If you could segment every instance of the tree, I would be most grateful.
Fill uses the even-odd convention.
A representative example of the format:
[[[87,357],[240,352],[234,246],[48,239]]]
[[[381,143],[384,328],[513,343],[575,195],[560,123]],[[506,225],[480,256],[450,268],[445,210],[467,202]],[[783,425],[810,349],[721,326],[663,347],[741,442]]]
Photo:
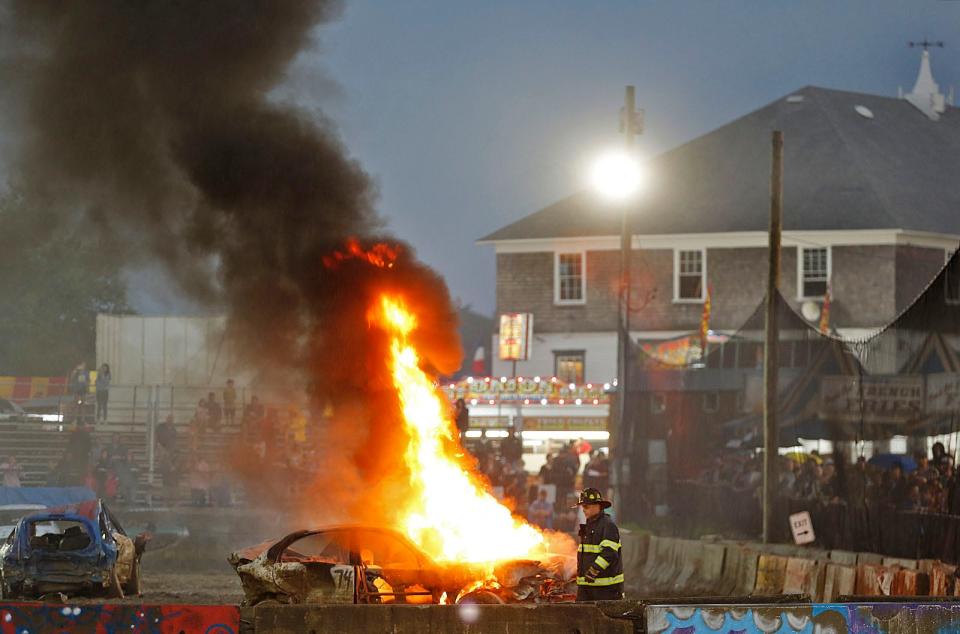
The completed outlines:
[[[131,313],[117,258],[91,226],[31,210],[18,196],[8,194],[0,199],[0,375],[61,376],[81,361],[94,362],[97,313]]]

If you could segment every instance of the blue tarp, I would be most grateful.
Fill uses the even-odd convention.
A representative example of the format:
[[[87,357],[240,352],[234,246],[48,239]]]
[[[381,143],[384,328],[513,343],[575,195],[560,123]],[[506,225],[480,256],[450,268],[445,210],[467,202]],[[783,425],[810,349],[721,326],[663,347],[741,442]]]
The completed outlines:
[[[47,507],[59,507],[97,499],[96,493],[85,487],[0,487],[0,506],[11,505],[41,504]]]

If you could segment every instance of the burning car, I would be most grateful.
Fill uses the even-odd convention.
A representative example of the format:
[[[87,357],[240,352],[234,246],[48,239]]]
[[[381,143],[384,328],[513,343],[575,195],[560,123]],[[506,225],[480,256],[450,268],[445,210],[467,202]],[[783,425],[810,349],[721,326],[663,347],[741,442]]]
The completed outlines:
[[[519,560],[500,563],[491,569],[481,565],[437,563],[402,534],[389,528],[348,525],[294,532],[277,541],[270,541],[232,553],[228,559],[240,577],[247,606],[267,602],[286,603],[498,603],[571,601],[575,596],[574,567],[567,556],[549,555],[541,561]]]
[[[148,536],[140,535],[134,540],[127,536],[117,519],[101,500],[90,500],[73,505],[40,511],[21,518],[0,548],[0,598],[36,598],[51,593],[80,594],[121,598],[126,594],[139,594],[141,581],[141,558]]]

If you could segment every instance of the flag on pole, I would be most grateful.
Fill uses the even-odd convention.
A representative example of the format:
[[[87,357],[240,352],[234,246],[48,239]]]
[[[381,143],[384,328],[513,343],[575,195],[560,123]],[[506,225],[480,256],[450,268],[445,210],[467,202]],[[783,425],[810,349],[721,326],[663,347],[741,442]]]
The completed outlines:
[[[831,284],[828,282],[820,315],[819,328],[820,333],[825,335],[829,334],[830,326],[830,315],[831,293]]]
[[[472,374],[476,376],[483,376],[486,374],[485,351],[484,346],[479,346],[476,350],[473,359],[471,369]]]
[[[707,350],[710,316],[712,307],[711,296],[711,288],[709,285],[707,288],[700,325],[700,331],[699,333],[701,353],[701,358],[705,357]]]

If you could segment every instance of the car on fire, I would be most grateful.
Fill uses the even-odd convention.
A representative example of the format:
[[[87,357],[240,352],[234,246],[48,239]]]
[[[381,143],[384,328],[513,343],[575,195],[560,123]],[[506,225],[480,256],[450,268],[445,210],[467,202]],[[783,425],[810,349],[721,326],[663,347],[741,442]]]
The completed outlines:
[[[290,533],[281,539],[269,541],[232,553],[228,559],[240,578],[247,606],[268,603],[356,603],[379,604],[402,603],[531,603],[572,601],[575,596],[575,564],[568,555],[548,555],[542,561],[518,560],[499,563],[492,573],[479,565],[437,563],[402,534],[390,528],[353,525],[342,525]]]
[[[39,598],[52,593],[120,598],[127,594],[141,594],[141,559],[148,537],[145,533],[132,540],[105,504],[98,498],[63,507],[44,509],[22,517],[0,547],[0,598]]]

